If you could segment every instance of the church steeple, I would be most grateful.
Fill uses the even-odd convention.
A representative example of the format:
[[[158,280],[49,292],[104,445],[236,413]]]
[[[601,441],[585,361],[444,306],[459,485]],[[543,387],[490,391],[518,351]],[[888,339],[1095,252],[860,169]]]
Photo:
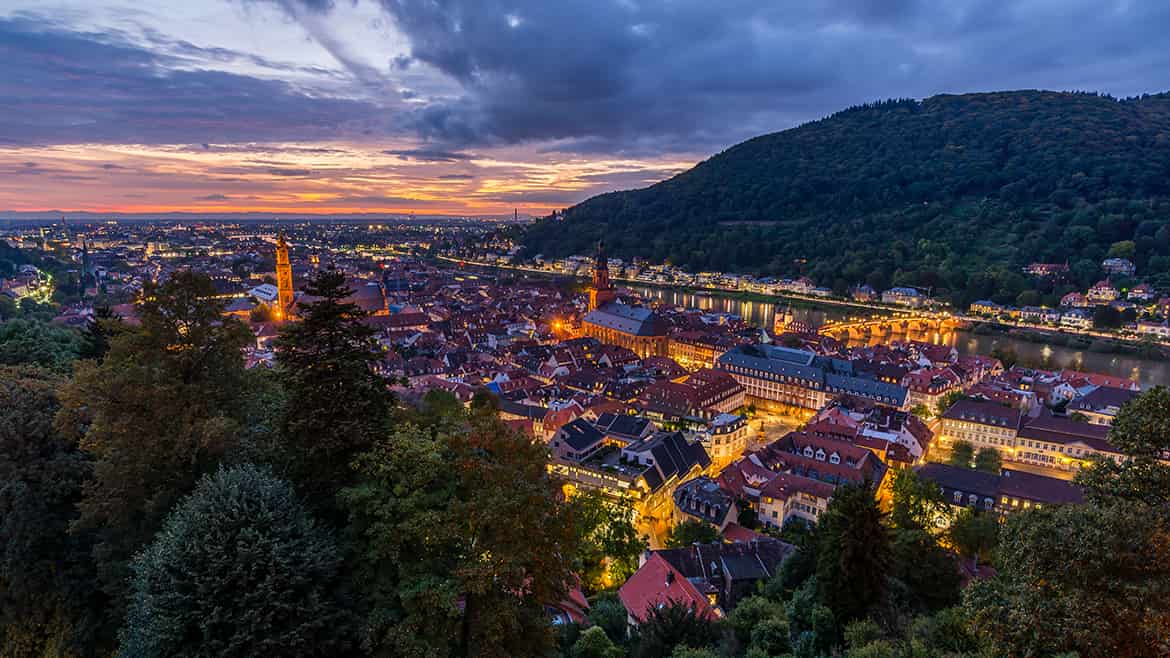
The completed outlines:
[[[593,310],[616,299],[617,295],[609,279],[608,261],[605,253],[603,241],[599,241],[597,247],[593,268],[592,285],[590,292],[589,310]]]
[[[290,316],[294,298],[291,268],[288,247],[283,230],[279,230],[276,249],[276,269],[278,293],[278,306],[276,315],[278,320],[282,320]]]

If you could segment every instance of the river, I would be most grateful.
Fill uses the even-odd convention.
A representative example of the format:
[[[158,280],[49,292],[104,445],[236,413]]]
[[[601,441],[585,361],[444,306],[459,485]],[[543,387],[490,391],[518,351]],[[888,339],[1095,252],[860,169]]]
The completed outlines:
[[[1036,364],[1051,369],[1066,368],[1127,378],[1139,382],[1144,389],[1158,384],[1170,385],[1170,362],[1129,355],[1101,353],[1059,345],[1032,342],[1003,334],[983,334],[960,330],[907,336],[913,339],[955,346],[960,353],[986,355],[996,348],[1013,350],[1023,363]],[[769,302],[752,301],[714,294],[689,292],[659,287],[629,285],[624,287],[649,300],[656,300],[669,305],[737,315],[752,325],[772,328],[777,306]],[[793,319],[817,328],[829,320],[839,320],[876,313],[858,308],[825,305],[814,308],[796,307],[791,309]]]

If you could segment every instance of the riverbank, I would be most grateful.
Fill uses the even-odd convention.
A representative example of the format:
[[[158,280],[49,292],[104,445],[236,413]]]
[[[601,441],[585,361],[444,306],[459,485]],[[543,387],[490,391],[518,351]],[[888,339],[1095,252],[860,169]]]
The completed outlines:
[[[1025,342],[1100,354],[1113,354],[1157,361],[1170,361],[1170,347],[1096,332],[1070,331],[1066,329],[1031,326],[1006,325],[980,317],[951,314],[964,323],[975,336],[1004,337]],[[727,300],[737,306],[744,304],[785,305],[803,311],[828,311],[823,315],[860,310],[871,316],[913,313],[915,309],[877,303],[788,294],[775,295],[669,283],[615,278],[616,282],[641,293],[640,289],[661,291],[664,295],[656,295],[660,300],[673,305],[686,305],[681,298],[698,297]],[[574,274],[548,272],[540,269],[463,261],[439,255],[440,260],[493,271],[580,282],[585,279]],[[742,313],[736,313],[746,320],[771,329],[771,312],[754,318],[744,317]]]
[[[1050,330],[1016,327],[989,322],[975,323],[971,330],[972,334],[990,336],[1009,336],[1014,339],[1044,345],[1055,345],[1102,354],[1114,354],[1129,355],[1152,360],[1170,360],[1170,350],[1163,346],[1120,338],[1111,338],[1061,331],[1056,329]]]

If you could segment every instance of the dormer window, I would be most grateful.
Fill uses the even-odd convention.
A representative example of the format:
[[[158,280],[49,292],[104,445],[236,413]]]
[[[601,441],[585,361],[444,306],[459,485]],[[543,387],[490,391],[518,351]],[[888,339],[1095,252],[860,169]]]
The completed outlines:
[[[956,504],[962,504],[962,492],[956,490],[953,495],[953,502]]]
[[[818,449],[815,454],[815,458],[819,461],[824,461],[826,456],[823,449]]]
[[[806,446],[803,451],[804,456],[809,457],[813,457],[813,451],[811,447],[812,446]]]
[[[839,464],[841,460],[838,453],[835,452],[830,455],[829,460],[830,464]]]
[[[978,496],[975,494],[970,494],[968,500],[968,504],[973,507],[977,505],[978,501]]]

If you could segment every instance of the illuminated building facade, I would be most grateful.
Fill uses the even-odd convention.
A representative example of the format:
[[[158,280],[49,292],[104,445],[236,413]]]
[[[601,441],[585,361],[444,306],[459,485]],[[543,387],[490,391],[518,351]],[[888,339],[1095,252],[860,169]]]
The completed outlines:
[[[609,279],[608,264],[603,244],[599,243],[593,269],[593,283],[589,295],[589,309],[582,323],[582,334],[596,339],[604,343],[627,348],[642,358],[653,356],[666,356],[668,352],[667,328],[665,322],[649,308],[625,305],[616,300],[617,294]]]
[[[276,268],[278,295],[277,300],[277,319],[284,319],[291,311],[294,299],[291,266],[288,247],[283,231],[281,231],[278,236],[276,251]]]

